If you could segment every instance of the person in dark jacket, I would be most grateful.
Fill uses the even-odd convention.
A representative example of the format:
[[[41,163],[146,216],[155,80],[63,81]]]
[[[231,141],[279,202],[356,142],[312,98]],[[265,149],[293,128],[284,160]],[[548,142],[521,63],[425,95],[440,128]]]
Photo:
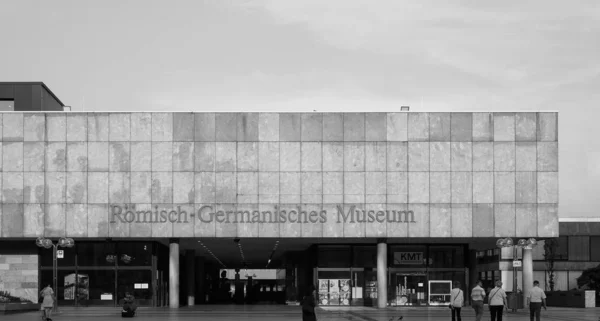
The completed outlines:
[[[310,286],[307,291],[306,295],[303,298],[301,302],[302,312],[302,321],[317,321],[315,312],[316,302],[316,290],[314,286]]]
[[[135,303],[135,298],[130,293],[126,293],[124,300],[124,302],[121,314],[122,314],[122,317],[134,317],[137,307]]]

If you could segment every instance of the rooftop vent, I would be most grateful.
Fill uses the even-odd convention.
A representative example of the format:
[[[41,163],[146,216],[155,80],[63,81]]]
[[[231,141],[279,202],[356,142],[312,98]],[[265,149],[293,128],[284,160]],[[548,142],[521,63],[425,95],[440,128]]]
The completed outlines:
[[[410,106],[401,106],[401,111],[408,111],[410,110]]]

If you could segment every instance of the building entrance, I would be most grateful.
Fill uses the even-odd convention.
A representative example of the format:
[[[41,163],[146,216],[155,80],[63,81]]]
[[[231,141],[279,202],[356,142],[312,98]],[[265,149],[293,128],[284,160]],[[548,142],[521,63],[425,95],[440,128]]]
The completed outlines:
[[[394,286],[395,300],[392,300],[392,305],[401,306],[420,306],[427,305],[427,274],[420,272],[402,272],[398,273],[391,273],[392,286]]]

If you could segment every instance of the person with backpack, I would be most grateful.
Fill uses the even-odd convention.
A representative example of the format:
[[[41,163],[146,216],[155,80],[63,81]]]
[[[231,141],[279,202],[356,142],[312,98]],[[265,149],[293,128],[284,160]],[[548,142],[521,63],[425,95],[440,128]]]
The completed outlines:
[[[503,312],[504,310],[508,311],[507,296],[505,292],[502,288],[502,281],[496,281],[496,286],[494,289],[490,290],[488,303],[489,305],[491,316],[491,321],[502,321]]]
[[[307,291],[301,302],[302,314],[302,321],[317,321],[315,312],[316,302],[316,290],[314,286],[310,286]]]
[[[464,301],[464,295],[461,289],[460,290],[461,283],[459,282],[455,282],[454,287],[451,292],[451,301],[449,306],[452,312],[452,321],[461,321],[461,309],[463,305]]]

